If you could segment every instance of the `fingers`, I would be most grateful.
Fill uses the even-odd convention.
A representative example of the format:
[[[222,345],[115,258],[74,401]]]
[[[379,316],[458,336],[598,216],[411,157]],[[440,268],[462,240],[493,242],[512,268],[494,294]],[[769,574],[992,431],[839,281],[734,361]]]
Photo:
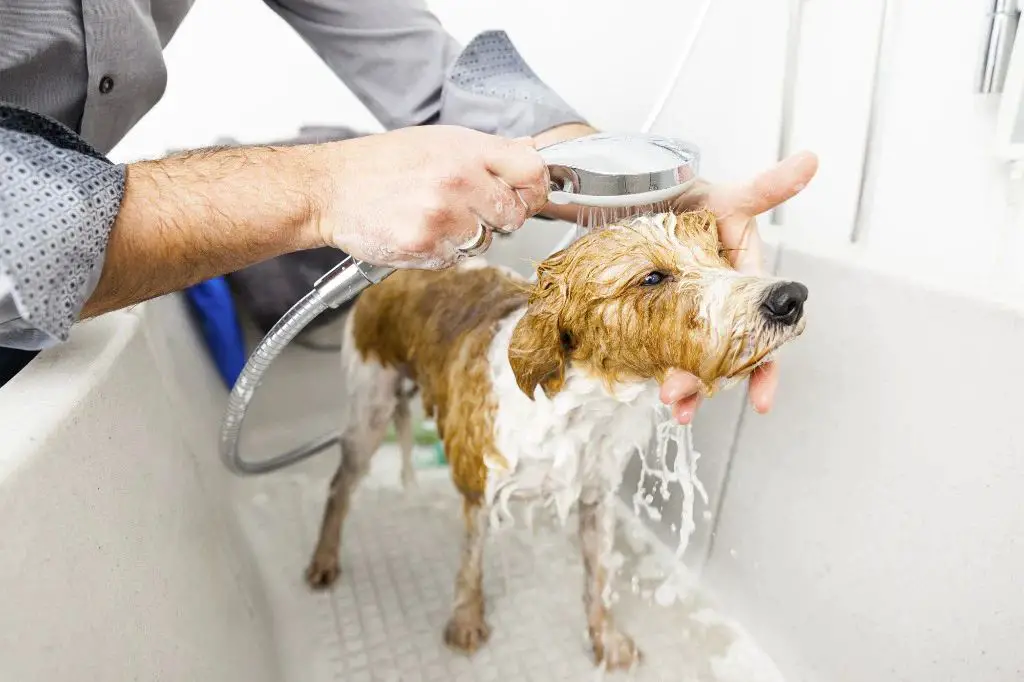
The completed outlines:
[[[481,189],[467,197],[470,209],[482,224],[495,231],[505,233],[512,232],[522,226],[529,214],[529,209],[519,190],[515,190],[502,179],[485,172],[477,185]]]
[[[670,405],[673,416],[681,424],[690,424],[693,417],[703,398],[699,390],[701,381],[695,376],[686,372],[674,370],[668,376],[662,385],[660,393],[660,398],[664,404]]]
[[[805,150],[790,156],[772,168],[758,175],[751,181],[734,189],[735,196],[730,197],[731,209],[730,213],[741,213],[747,216],[755,216],[770,210],[788,200],[800,192],[814,176],[818,167],[818,160],[816,155]]]
[[[517,191],[527,215],[533,215],[541,210],[547,202],[548,178],[547,168],[542,157],[533,146],[533,142],[528,138],[513,140],[503,140],[498,144],[491,145],[487,153],[486,168],[510,188]]]
[[[465,257],[481,255],[490,245],[492,236],[491,229],[466,205],[449,205],[424,212],[423,222],[418,225],[410,223],[401,226],[412,228],[396,230],[389,239],[390,259],[387,264],[397,267],[413,267],[429,269],[439,269],[451,266]]]
[[[675,403],[683,399],[695,394],[699,391],[700,381],[697,377],[687,372],[672,369],[661,386],[660,395],[661,401],[666,405]]]
[[[703,396],[699,389],[700,380],[690,373],[673,370],[663,383],[660,392],[660,399],[665,404],[671,406],[671,411],[677,422],[683,425],[691,423],[703,400]],[[778,365],[773,361],[768,361],[755,369],[750,379],[749,398],[754,410],[761,414],[767,413],[773,407],[775,394],[778,383]]]
[[[750,378],[749,397],[751,404],[757,412],[763,414],[768,412],[773,407],[775,394],[778,384],[778,365],[773,361],[769,361],[756,368]]]
[[[481,255],[490,245],[494,232],[511,232],[522,226],[526,219],[546,203],[547,170],[543,161],[530,140],[508,140],[467,130],[453,129],[434,131],[452,138],[444,142],[442,155],[451,165],[437,185],[429,189],[436,194],[426,201],[436,208],[428,213],[421,237],[426,241],[433,239],[435,251],[430,267],[445,267],[467,256]]]
[[[672,413],[677,422],[682,425],[687,425],[692,423],[693,418],[703,399],[702,395],[698,393],[675,403],[672,407]]]
[[[687,211],[697,210],[707,205],[710,190],[712,185],[702,178],[697,178],[691,186],[672,202],[672,208],[676,213]]]

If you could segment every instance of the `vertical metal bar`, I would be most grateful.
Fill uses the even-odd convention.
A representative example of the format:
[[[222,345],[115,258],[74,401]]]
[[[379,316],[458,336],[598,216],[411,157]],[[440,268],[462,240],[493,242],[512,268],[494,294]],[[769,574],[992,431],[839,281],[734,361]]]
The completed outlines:
[[[992,0],[987,20],[986,35],[982,45],[980,65],[975,89],[978,94],[1002,93],[1020,17],[1020,8],[1010,0]]]
[[[865,135],[861,171],[859,181],[858,195],[850,238],[850,243],[857,243],[864,235],[864,206],[871,188],[871,181],[874,176],[874,161],[873,146],[880,106],[879,94],[882,66],[890,38],[889,34],[891,29],[890,4],[889,0],[881,0],[881,9],[878,32],[878,37],[870,100],[869,118]]]
[[[792,152],[793,114],[796,92],[797,76],[803,14],[803,5],[806,0],[789,0],[789,20],[785,37],[786,49],[782,85],[782,97],[779,136],[777,150],[777,160],[781,161]],[[784,205],[779,205],[773,210],[771,220],[774,224],[781,224],[783,217]]]

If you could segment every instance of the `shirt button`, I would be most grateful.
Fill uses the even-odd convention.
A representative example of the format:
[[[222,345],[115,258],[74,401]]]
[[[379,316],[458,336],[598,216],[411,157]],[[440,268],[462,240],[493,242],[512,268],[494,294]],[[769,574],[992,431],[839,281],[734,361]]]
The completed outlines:
[[[105,75],[100,79],[98,89],[101,94],[107,94],[113,89],[114,85],[114,81],[109,75]]]

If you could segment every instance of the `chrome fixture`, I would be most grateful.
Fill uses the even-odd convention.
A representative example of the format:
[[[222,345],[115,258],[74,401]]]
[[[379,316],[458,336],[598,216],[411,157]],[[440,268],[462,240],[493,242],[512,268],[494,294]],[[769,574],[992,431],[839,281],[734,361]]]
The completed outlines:
[[[991,6],[987,17],[985,34],[976,85],[976,92],[982,94],[999,93],[1003,91],[1007,70],[1014,44],[1020,16],[1020,8],[1015,0],[991,0]]]

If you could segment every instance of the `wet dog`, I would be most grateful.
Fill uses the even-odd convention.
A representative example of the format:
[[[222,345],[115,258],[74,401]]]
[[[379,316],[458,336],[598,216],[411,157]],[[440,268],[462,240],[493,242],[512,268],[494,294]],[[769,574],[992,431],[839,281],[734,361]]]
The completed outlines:
[[[342,462],[330,485],[320,537],[306,575],[312,587],[329,587],[338,576],[341,531],[351,496],[392,421],[404,446],[403,480],[409,481],[411,440],[407,384],[418,386],[426,409],[436,420],[456,487],[464,499],[465,538],[452,612],[443,634],[449,646],[472,653],[489,637],[482,588],[482,556],[492,507],[510,500],[533,499],[553,503],[564,518],[576,504],[585,572],[584,605],[595,661],[610,668],[630,667],[640,656],[631,638],[616,628],[604,598],[615,522],[615,495],[628,459],[651,442],[658,405],[658,385],[674,367],[697,375],[706,395],[749,374],[775,350],[804,331],[807,289],[799,283],[742,274],[731,268],[712,214],[702,211],[683,214],[665,213],[632,218],[586,235],[538,265],[536,282],[528,283],[503,270],[469,262],[445,272],[402,271],[363,293],[347,320],[342,352],[345,390],[350,394],[342,424]]]

